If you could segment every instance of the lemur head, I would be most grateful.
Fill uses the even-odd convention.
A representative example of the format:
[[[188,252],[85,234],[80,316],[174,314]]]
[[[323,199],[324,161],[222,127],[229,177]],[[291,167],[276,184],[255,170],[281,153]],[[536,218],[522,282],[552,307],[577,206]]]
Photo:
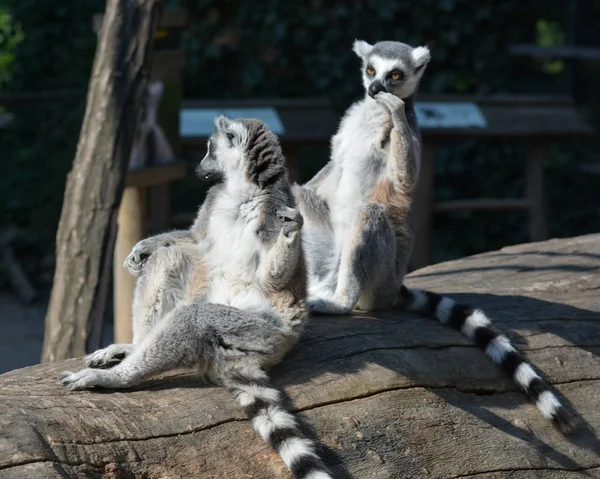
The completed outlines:
[[[415,93],[422,75],[430,58],[430,53],[427,47],[421,46],[414,48],[401,42],[387,41],[378,42],[373,45],[361,40],[355,40],[353,49],[363,62],[363,83],[369,96],[373,97],[381,91],[392,93],[402,99],[408,98]]]
[[[196,173],[202,180],[213,183],[238,179],[255,184],[261,189],[273,182],[278,178],[287,177],[285,162],[277,136],[269,130],[262,121],[254,119],[229,119],[224,116],[220,116],[215,119],[215,130],[208,140],[207,147],[207,153],[196,169]]]

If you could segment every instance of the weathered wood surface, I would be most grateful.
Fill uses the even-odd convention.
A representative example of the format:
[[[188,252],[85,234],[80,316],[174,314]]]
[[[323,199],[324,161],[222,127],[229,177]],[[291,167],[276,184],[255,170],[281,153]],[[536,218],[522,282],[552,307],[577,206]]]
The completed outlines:
[[[480,351],[459,334],[427,319],[397,313],[314,319],[301,343],[274,372],[277,384],[283,385],[298,409],[327,449],[325,459],[336,467],[337,477],[374,478],[566,478],[587,477],[600,478],[600,300],[600,234],[525,245],[429,267],[412,273],[408,284],[443,292],[486,309],[496,320],[497,326],[518,341],[530,360],[541,369],[581,417],[582,425],[570,441],[559,435]],[[290,477],[278,456],[265,445],[224,390],[203,385],[190,374],[162,376],[131,392],[66,392],[59,388],[57,377],[61,370],[82,368],[82,360],[68,361],[22,369],[0,376],[0,478],[49,478],[60,477],[260,479]]]

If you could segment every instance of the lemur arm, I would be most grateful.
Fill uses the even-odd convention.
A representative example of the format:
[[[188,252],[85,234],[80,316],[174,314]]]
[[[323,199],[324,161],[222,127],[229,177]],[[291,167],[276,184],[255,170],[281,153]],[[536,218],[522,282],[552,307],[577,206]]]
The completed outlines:
[[[392,122],[392,129],[390,133],[388,164],[392,169],[392,177],[398,182],[398,186],[403,193],[411,193],[417,182],[419,172],[421,148],[419,134],[416,128],[416,120],[412,118],[414,114],[412,99],[404,101],[392,94],[383,92],[376,95],[376,101],[384,105],[390,111]],[[413,129],[409,121],[409,116],[414,120],[415,124]]]
[[[136,244],[128,256],[125,261],[125,266],[133,275],[137,276],[140,272],[145,262],[158,248],[182,244],[192,244],[196,242],[196,238],[194,234],[191,230],[177,230],[156,235],[142,240]]]
[[[285,287],[289,282],[295,272],[301,249],[301,237],[300,232],[303,222],[302,216],[297,210],[290,208],[286,208],[277,212],[279,217],[283,219],[284,223],[275,243],[268,252],[261,266],[258,271],[258,275],[261,285],[268,290],[279,290]]]

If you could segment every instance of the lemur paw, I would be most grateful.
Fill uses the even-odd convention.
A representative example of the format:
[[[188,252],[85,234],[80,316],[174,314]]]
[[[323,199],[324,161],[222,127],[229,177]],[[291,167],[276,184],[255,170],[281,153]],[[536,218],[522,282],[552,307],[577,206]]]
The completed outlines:
[[[66,371],[62,373],[60,377],[61,385],[65,388],[71,390],[79,390],[92,388],[100,384],[99,373],[104,371],[92,369],[84,369],[78,372],[74,372]]]
[[[342,301],[338,302],[333,298],[329,299],[323,298],[315,298],[308,301],[308,309],[310,313],[315,314],[344,315],[350,314],[352,312],[353,306],[349,306]]]
[[[284,236],[288,237],[295,236],[291,234],[298,231],[303,227],[303,218],[299,211],[295,209],[287,207],[285,207],[277,211],[277,215],[279,219],[283,222],[282,232]]]
[[[109,368],[114,366],[119,363],[130,353],[133,348],[132,344],[114,344],[90,354],[85,357],[85,363],[88,368]]]
[[[169,246],[169,243],[163,240],[157,240],[153,238],[147,238],[137,243],[127,257],[124,263],[124,266],[132,275],[137,276],[141,273],[149,258],[158,248]]]
[[[392,113],[396,113],[404,110],[405,105],[403,100],[392,94],[387,92],[380,92],[373,97],[377,103],[384,106],[386,108]]]

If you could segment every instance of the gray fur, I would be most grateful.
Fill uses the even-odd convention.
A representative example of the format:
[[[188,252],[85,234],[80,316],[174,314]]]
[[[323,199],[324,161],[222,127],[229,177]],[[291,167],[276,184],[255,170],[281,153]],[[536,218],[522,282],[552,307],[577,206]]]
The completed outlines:
[[[221,117],[216,120],[216,130],[209,142],[209,151],[197,170],[213,182],[191,231],[164,234],[136,248],[126,261],[126,267],[138,277],[134,301],[134,336],[132,345],[113,345],[86,357],[88,368],[75,373],[65,372],[62,377],[63,386],[72,390],[96,387],[111,388],[130,388],[152,375],[177,368],[196,368],[208,379],[229,389],[251,419],[256,431],[278,451],[296,478],[331,478],[315,451],[314,443],[301,433],[294,418],[282,401],[282,393],[271,386],[265,371],[280,361],[297,340],[308,318],[306,307],[306,273],[300,232],[304,220],[296,209],[278,139],[258,120],[231,120]]]
[[[429,50],[424,47],[413,48],[400,42],[381,42],[373,45],[357,40],[353,48],[362,61],[362,76],[366,91],[365,98],[355,103],[348,109],[332,142],[331,161],[306,185],[293,187],[299,208],[304,218],[303,241],[307,255],[309,275],[309,305],[311,312],[347,314],[357,305],[362,309],[385,309],[393,306],[408,265],[412,241],[410,206],[419,171],[421,140],[414,110],[414,98],[418,84],[429,59]],[[379,84],[375,92],[371,86]]]
[[[403,284],[411,252],[413,239],[411,215],[412,195],[418,178],[421,149],[420,135],[414,108],[415,90],[430,56],[427,48],[414,48],[398,42],[382,42],[372,45],[357,40],[353,48],[362,60],[363,81],[366,92],[365,99],[354,104],[348,110],[332,143],[332,160],[315,178],[303,187],[295,187],[297,197],[302,198],[307,190],[328,206],[332,228],[331,242],[324,240],[322,230],[314,229],[314,222],[307,221],[302,235],[309,263],[309,306],[312,311],[333,314],[347,314],[356,306],[363,310],[399,308],[431,316],[459,330],[483,349],[492,360],[510,374],[516,385],[532,399],[545,417],[549,419],[563,432],[568,432],[573,426],[566,410],[545,382],[522,357],[506,337],[491,326],[491,321],[482,311],[473,309],[431,292],[407,289]],[[311,217],[310,207],[318,201],[298,201],[303,216]],[[316,268],[325,268],[326,274],[314,274]],[[331,254],[330,242],[334,244],[335,255]]]

